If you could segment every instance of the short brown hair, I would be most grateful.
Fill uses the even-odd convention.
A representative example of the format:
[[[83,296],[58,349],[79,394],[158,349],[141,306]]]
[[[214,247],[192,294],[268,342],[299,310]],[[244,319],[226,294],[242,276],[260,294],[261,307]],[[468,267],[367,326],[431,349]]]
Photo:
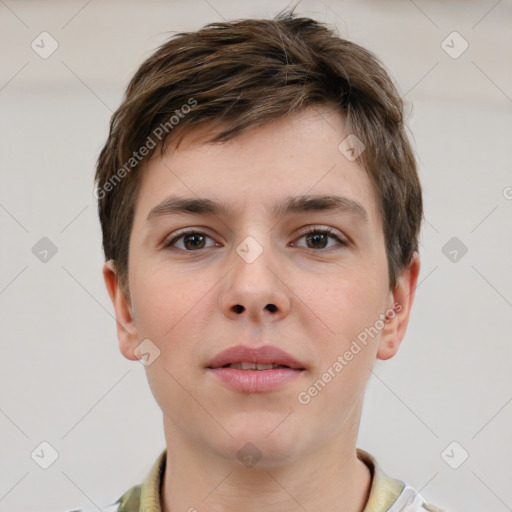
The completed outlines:
[[[405,130],[403,115],[403,103],[389,75],[374,55],[359,45],[341,38],[325,25],[309,18],[297,17],[291,12],[284,12],[271,19],[248,19],[207,25],[199,31],[177,34],[164,44],[141,65],[129,84],[123,102],[112,117],[108,139],[99,156],[96,173],[96,191],[105,257],[114,262],[121,286],[127,291],[128,250],[136,200],[141,178],[139,159],[151,156],[157,146],[163,151],[171,137],[180,139],[187,132],[210,123],[218,128],[207,142],[227,141],[245,131],[309,106],[324,104],[332,106],[344,115],[348,131],[363,142],[365,149],[358,159],[370,176],[375,189],[383,223],[391,290],[395,287],[399,275],[408,265],[417,247],[422,214],[422,199],[415,158]]]

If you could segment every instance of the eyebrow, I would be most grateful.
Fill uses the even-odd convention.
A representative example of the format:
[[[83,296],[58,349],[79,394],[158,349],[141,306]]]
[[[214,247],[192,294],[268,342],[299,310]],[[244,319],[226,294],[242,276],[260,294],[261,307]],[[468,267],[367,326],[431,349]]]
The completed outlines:
[[[299,196],[289,196],[273,205],[271,212],[274,217],[279,217],[294,214],[301,214],[311,212],[323,211],[337,213],[348,213],[360,218],[363,222],[368,222],[369,216],[362,204],[355,200],[337,195],[301,195]],[[170,196],[151,209],[145,221],[152,222],[164,216],[186,214],[199,215],[230,216],[232,211],[228,205],[206,198],[187,198],[176,196]]]

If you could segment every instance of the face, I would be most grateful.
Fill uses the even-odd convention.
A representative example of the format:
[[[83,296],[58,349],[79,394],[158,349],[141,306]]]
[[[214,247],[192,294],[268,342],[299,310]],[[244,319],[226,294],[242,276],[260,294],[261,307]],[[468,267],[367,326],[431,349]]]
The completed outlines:
[[[161,157],[159,153],[147,162],[137,200],[129,249],[128,279],[130,296],[124,299],[109,265],[103,271],[116,310],[121,353],[133,360],[148,352],[146,371],[151,389],[163,412],[166,433],[223,458],[235,458],[246,442],[255,445],[268,465],[299,457],[334,443],[355,442],[364,389],[375,357],[386,359],[395,353],[405,330],[419,264],[417,258],[400,279],[396,290],[390,291],[383,228],[373,187],[365,170],[357,162],[347,159],[338,147],[347,136],[342,115],[319,107],[272,123],[223,144],[209,144],[187,136],[176,151],[173,146]],[[279,363],[283,368],[241,369],[241,362]],[[239,346],[228,358],[214,359],[225,350]],[[266,352],[257,349],[275,347]]]

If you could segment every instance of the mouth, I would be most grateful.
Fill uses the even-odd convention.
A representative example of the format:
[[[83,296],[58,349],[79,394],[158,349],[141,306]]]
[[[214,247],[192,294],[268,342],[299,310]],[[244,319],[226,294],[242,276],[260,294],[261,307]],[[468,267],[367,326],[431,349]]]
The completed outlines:
[[[282,350],[274,346],[266,345],[256,349],[239,345],[222,352],[212,359],[205,367],[225,385],[232,390],[244,393],[260,393],[269,392],[281,387],[300,376],[306,369],[305,365]]]
[[[253,348],[242,345],[236,345],[221,352],[207,363],[206,367],[210,369],[227,368],[231,368],[241,370],[255,370],[262,371],[286,368],[296,370],[306,370],[305,365],[283,350],[275,346],[269,345],[265,345],[258,348]]]
[[[256,370],[260,371],[278,369],[282,368],[286,368],[290,369],[290,367],[286,365],[269,363],[271,364],[256,363],[248,362],[238,362],[236,363],[227,364],[221,367],[224,368],[230,368],[242,370]]]

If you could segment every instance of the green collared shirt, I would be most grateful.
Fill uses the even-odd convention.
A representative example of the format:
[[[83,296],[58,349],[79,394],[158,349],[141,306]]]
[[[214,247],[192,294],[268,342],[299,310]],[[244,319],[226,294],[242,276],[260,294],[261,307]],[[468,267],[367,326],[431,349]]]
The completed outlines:
[[[367,465],[370,471],[372,478],[370,493],[364,512],[443,512],[443,510],[425,502],[419,493],[402,481],[388,477],[380,468],[374,457],[364,450],[357,448],[357,457]],[[166,464],[166,448],[159,456],[142,484],[134,486],[127,491],[108,511],[117,512],[161,512],[160,497],[160,490]]]

